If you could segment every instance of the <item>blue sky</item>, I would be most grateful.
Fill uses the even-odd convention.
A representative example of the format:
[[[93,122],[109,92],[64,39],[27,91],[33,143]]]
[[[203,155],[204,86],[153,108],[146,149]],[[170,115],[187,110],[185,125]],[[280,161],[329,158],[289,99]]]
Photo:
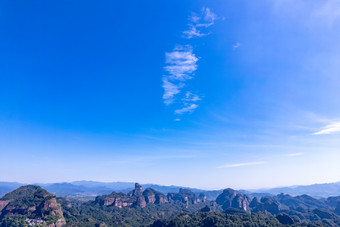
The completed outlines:
[[[210,189],[230,187],[237,188],[256,188],[340,181],[340,72],[340,3],[335,0],[264,0],[156,1],[57,1],[0,1],[0,143],[0,181],[17,181],[26,183],[71,181],[76,180],[121,181],[180,185]]]

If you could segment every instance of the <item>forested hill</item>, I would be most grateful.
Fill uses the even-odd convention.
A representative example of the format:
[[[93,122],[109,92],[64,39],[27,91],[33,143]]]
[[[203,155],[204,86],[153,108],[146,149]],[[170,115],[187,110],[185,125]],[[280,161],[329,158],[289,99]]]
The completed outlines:
[[[152,188],[143,189],[137,182],[134,189],[127,193],[119,192],[112,192],[106,195],[97,196],[94,200],[88,200],[63,197],[57,197],[38,186],[23,186],[7,194],[0,199],[0,226],[26,226],[34,224],[40,226],[117,226],[285,226],[340,226],[340,196],[321,199],[311,197],[307,195],[293,196],[286,194],[279,194],[275,196],[253,197],[238,192],[232,189],[226,189],[214,200],[208,200],[204,193],[196,193],[188,189],[179,189],[178,191],[165,194]]]

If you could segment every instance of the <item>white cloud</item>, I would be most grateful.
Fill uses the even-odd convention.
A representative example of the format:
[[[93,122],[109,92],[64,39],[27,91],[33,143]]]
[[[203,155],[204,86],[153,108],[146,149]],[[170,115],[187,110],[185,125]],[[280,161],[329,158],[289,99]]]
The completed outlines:
[[[340,132],[340,122],[336,122],[331,124],[330,124],[326,126],[322,129],[312,134],[314,135],[318,135],[331,134]]]
[[[289,154],[285,154],[282,156],[288,157],[292,157],[301,156],[305,154],[303,153],[287,153]]]
[[[238,41],[237,43],[233,45],[233,48],[234,50],[240,47],[241,45]]]
[[[181,109],[175,110],[176,115],[177,114],[192,113],[195,109],[199,107],[197,104],[189,104],[188,106],[184,107]]]
[[[198,58],[192,52],[192,46],[188,45],[183,47],[183,46],[176,47],[173,52],[167,53],[166,54],[166,62],[168,65],[164,67],[165,69],[169,74],[169,78],[175,80],[179,80],[183,81],[192,78],[192,74],[197,70],[197,64]]]
[[[184,34],[186,38],[201,37],[207,35],[209,35],[204,33],[203,33],[196,28],[199,26],[195,25],[197,26],[190,24],[189,26],[189,30],[184,31],[183,34]]]
[[[200,30],[212,26],[217,18],[216,14],[212,12],[210,8],[202,8],[201,14],[200,15],[194,14],[190,18],[189,29],[183,32],[185,38],[189,38],[188,39],[196,37],[201,37],[209,34],[209,33],[205,31]]]
[[[219,168],[228,168],[241,167],[246,166],[261,165],[267,163],[263,161],[259,161],[257,162],[251,162],[241,163],[227,164],[222,166],[216,167]]]
[[[181,90],[185,85],[185,81],[193,78],[193,74],[197,69],[197,62],[199,59],[193,53],[192,47],[189,45],[184,46],[179,46],[175,47],[173,51],[166,54],[166,64],[167,64],[164,68],[168,75],[163,76],[163,86],[164,92],[163,97],[164,103],[168,105],[174,102],[176,95],[180,94]],[[184,108],[175,111],[176,114],[182,114],[187,112],[191,112],[199,106],[199,105],[191,103],[201,100],[199,96],[194,94],[190,92],[186,92],[185,97],[181,99]]]
[[[163,77],[163,84],[162,86],[164,90],[163,99],[164,99],[164,103],[168,105],[172,103],[174,99],[174,96],[180,93],[180,88],[181,88],[185,85],[181,83],[177,85],[176,85],[173,83],[169,82],[167,78],[165,77]]]
[[[185,98],[181,99],[184,101],[189,102],[193,102],[200,101],[201,99],[198,95],[191,93],[193,92],[188,91],[187,93],[186,91]]]
[[[212,12],[210,8],[203,8],[202,11],[204,16],[204,20],[208,22],[212,22],[212,23],[217,19],[217,15]]]
[[[193,49],[191,45],[186,45],[184,46],[176,46],[173,51],[165,54],[166,58],[166,64],[164,68],[167,74],[163,76],[163,86],[164,92],[163,97],[164,103],[168,105],[173,103],[175,101],[175,97],[181,94],[181,88],[185,86],[185,81],[192,79],[194,74],[198,67],[197,63],[199,59],[193,52]],[[190,18],[189,29],[183,32],[185,38],[201,37],[210,34],[205,30],[209,27],[213,25],[218,18],[216,14],[212,12],[210,8],[203,7],[200,14],[193,14]],[[201,100],[201,97],[188,91],[179,99],[183,108],[175,110],[175,114],[191,113],[199,106],[195,103]],[[175,119],[175,121],[179,121],[181,119]]]

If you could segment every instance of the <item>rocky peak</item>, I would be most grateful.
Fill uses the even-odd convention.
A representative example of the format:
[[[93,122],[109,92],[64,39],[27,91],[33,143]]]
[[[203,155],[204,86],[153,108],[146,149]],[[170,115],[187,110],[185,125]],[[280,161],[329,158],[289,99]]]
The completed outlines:
[[[28,221],[35,219],[40,220],[51,226],[61,226],[66,224],[61,207],[60,203],[57,203],[55,195],[50,193],[38,186],[29,185],[27,186],[23,186],[7,194],[0,199],[0,219],[17,215],[25,215]]]
[[[204,193],[200,193],[198,197],[201,203],[202,202],[206,202],[207,200],[207,199]]]
[[[167,196],[169,201],[171,200],[175,201],[179,201],[186,204],[186,208],[187,206],[188,208],[189,204],[195,204],[201,202],[199,198],[197,197],[195,193],[188,189],[184,189],[180,188],[178,193],[168,193],[168,195]]]
[[[144,190],[143,195],[147,204],[151,203],[158,204],[164,203],[168,202],[168,200],[165,195],[151,188],[146,188],[148,189]]]
[[[254,198],[250,204],[250,207],[256,212],[260,211],[263,212],[268,212],[275,215],[281,212],[281,204],[277,201],[274,199],[270,197],[262,197],[260,201],[256,198]]]
[[[249,205],[250,208],[254,208],[260,205],[261,204],[260,200],[256,197],[254,197]]]
[[[151,188],[147,188],[143,193],[142,187],[140,184],[136,183],[135,185],[135,189],[128,193],[128,194],[112,192],[111,194],[102,196],[98,196],[94,202],[104,206],[114,206],[122,208],[123,207],[144,207],[148,204],[158,204],[165,203],[169,202],[165,195]]]
[[[248,211],[250,200],[248,196],[242,194],[238,194],[235,190],[228,188],[223,191],[221,195],[218,196],[216,200],[217,204],[222,205],[223,210],[224,209],[231,208],[235,208],[240,209],[246,211]]]
[[[129,196],[141,196],[143,192],[142,190],[142,186],[138,183],[135,183],[135,189],[128,193]]]

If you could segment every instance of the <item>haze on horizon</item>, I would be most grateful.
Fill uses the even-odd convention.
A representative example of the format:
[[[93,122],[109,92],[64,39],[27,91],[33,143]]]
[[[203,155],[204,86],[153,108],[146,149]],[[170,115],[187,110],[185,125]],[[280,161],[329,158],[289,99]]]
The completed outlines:
[[[251,1],[247,0],[173,1],[61,1],[7,1],[0,2],[0,161],[0,181],[12,181],[28,183],[87,180],[111,182],[117,181],[177,185],[207,189],[230,188],[245,189],[333,182],[340,181],[340,3],[336,0],[267,0]]]

